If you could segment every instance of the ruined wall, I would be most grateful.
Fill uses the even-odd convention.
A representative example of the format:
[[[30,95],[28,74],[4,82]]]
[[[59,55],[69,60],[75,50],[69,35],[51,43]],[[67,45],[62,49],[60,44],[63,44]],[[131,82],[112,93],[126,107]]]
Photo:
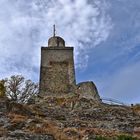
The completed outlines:
[[[101,102],[100,97],[98,93],[98,91],[95,84],[91,81],[86,81],[88,82],[82,82],[77,85],[77,87],[76,91],[80,98],[92,99],[97,101]]]
[[[41,62],[40,81],[40,93],[42,93],[46,95],[59,93],[60,94],[66,93],[68,94],[73,89],[76,84],[75,79],[74,63],[73,56],[73,47],[50,47],[52,48],[46,47],[42,47],[41,50]]]

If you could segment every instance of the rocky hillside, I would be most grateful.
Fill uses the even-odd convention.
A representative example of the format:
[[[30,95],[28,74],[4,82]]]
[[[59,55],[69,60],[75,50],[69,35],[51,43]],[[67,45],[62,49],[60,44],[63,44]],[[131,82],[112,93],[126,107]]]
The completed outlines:
[[[90,99],[71,97],[63,97],[59,98],[53,97],[47,97],[42,99],[38,97],[35,103],[31,102],[30,104],[23,105],[10,101],[6,98],[0,98],[0,140],[97,140],[110,140],[121,140],[119,139],[125,140],[124,137],[128,140],[133,138],[137,140],[140,139],[140,118],[139,109],[133,109],[135,108],[125,106],[109,105],[102,103],[98,103]]]

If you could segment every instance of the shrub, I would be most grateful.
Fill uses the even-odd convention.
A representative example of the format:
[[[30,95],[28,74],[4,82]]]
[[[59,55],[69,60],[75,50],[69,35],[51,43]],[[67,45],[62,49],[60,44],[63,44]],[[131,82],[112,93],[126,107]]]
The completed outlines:
[[[3,80],[1,80],[0,83],[0,97],[5,97],[5,93],[6,89],[4,85],[5,81]]]
[[[135,140],[133,137],[125,135],[122,135],[118,136],[117,140]]]
[[[100,136],[96,136],[96,140],[108,140],[106,137]]]

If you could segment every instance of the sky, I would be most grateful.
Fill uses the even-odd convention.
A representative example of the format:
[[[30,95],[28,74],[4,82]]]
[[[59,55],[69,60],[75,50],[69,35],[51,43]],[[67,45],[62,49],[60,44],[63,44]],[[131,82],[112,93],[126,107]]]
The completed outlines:
[[[135,103],[140,103],[140,62],[140,0],[29,0],[31,1],[23,0],[0,0],[0,79],[8,77],[12,75],[22,74],[23,76],[36,82],[39,82],[40,60],[40,52],[41,46],[48,46],[48,39],[53,35],[53,25],[56,24],[56,34],[64,38],[67,46],[74,46],[74,55],[76,74],[76,79],[77,83],[85,81],[93,81],[97,87],[101,98],[112,98],[128,104]]]

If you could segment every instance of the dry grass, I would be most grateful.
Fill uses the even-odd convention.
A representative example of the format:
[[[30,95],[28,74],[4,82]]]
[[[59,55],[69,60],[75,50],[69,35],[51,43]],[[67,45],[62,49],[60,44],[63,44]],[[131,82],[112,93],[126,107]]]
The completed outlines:
[[[27,131],[31,132],[31,133],[46,134],[51,134],[56,138],[54,139],[61,140],[69,140],[63,133],[62,129],[58,127],[56,123],[49,120],[44,120],[42,119],[39,124],[29,125],[29,128],[28,126]]]
[[[5,128],[1,127],[0,128],[0,136],[4,135],[7,131]]]
[[[140,111],[140,104],[137,104],[133,106],[133,109],[137,111]]]
[[[140,104],[135,104],[137,105],[131,106],[132,111],[137,114],[140,115]]]
[[[84,137],[89,135],[92,134],[97,135],[101,135],[107,137],[113,137],[125,134],[118,131],[110,130],[106,129],[92,128],[86,129],[88,128],[65,128],[63,132],[63,133],[70,132],[70,131],[74,132],[78,134],[77,136],[77,140],[84,138]],[[76,136],[75,138],[73,137],[71,137],[74,138],[76,140]]]
[[[32,133],[45,134],[51,134],[56,138],[54,139],[61,140],[78,140],[82,139],[86,136],[91,135],[89,134],[103,135],[101,136],[113,137],[125,134],[118,131],[105,129],[91,128],[61,128],[58,126],[57,122],[51,120],[47,120],[47,118],[45,118],[45,121],[43,118],[39,118],[38,116],[38,118],[40,121],[36,123],[30,124],[29,125],[28,129],[27,127],[27,131],[28,131]]]
[[[29,117],[18,114],[13,113],[9,113],[8,115],[11,120],[11,123],[13,123],[23,122]]]

